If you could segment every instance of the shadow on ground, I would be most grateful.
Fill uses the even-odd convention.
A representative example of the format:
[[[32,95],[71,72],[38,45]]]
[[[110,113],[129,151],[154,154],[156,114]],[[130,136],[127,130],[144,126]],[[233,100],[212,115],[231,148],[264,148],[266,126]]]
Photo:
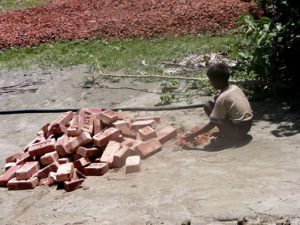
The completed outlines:
[[[266,121],[272,124],[276,124],[276,129],[271,130],[271,134],[277,137],[283,137],[292,136],[300,133],[300,101],[285,101],[273,99],[261,101],[251,103],[253,108],[254,114],[254,124],[260,121]]]

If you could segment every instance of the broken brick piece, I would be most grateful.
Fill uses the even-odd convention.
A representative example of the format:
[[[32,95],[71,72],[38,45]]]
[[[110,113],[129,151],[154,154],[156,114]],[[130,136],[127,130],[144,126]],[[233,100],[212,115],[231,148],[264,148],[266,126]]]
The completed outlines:
[[[15,178],[11,179],[7,184],[8,190],[19,190],[34,189],[38,184],[38,178],[36,177],[32,177],[26,180],[18,180]]]
[[[120,129],[121,134],[125,137],[130,137],[128,138],[136,139],[137,137],[137,132],[129,127],[122,127],[124,128]]]
[[[44,185],[51,186],[55,184],[56,182],[52,176],[47,176],[49,177],[43,178],[39,181],[39,185]]]
[[[131,124],[131,128],[136,129],[134,130],[138,130],[144,127],[149,126],[154,127],[155,125],[155,120],[143,120],[139,121],[136,121]]]
[[[56,173],[56,178],[57,182],[68,181],[72,178],[74,170],[74,164],[72,163],[65,163],[67,164],[63,164],[59,165],[58,169]]]
[[[92,138],[89,133],[85,132],[84,132],[79,135],[79,136],[71,138],[68,143],[65,147],[65,151],[66,150],[68,154],[71,154],[75,152],[76,148],[80,146],[80,145],[84,145],[90,143],[92,140]]]
[[[90,176],[101,176],[105,174],[105,173],[109,171],[109,167],[108,163],[91,163],[90,165],[81,169],[85,175]]]
[[[139,172],[140,170],[140,156],[129,156],[126,160],[126,166],[125,164],[126,172],[127,173]]]
[[[76,153],[84,157],[89,157],[87,158],[95,157],[101,154],[102,151],[99,148],[95,147],[88,147],[80,146],[79,148],[78,146]]]
[[[120,168],[124,166],[125,164],[126,159],[130,154],[131,151],[130,150],[127,146],[125,146],[123,147],[113,155],[113,159],[112,166],[114,168]]]
[[[74,160],[74,167],[77,168],[81,168],[87,166],[91,163],[89,159],[90,158],[81,157],[81,158],[76,160],[75,162]]]
[[[124,138],[124,141],[122,142],[121,143],[122,146],[125,147],[123,146],[132,147],[134,145],[135,141],[134,139],[130,138]]]
[[[70,121],[70,125],[67,129],[67,132],[68,136],[77,136],[81,133],[78,129],[78,123],[79,117],[78,115],[74,115],[72,120]]]
[[[39,180],[43,178],[49,177],[48,176],[50,172],[55,172],[57,171],[59,166],[58,162],[55,162],[41,169],[32,176],[34,176],[38,177]]]
[[[115,141],[110,141],[106,147],[101,157],[101,162],[103,162],[108,163],[110,167],[111,167],[115,153],[120,150],[121,144]]]
[[[90,134],[92,134],[93,130],[93,128],[94,114],[90,111],[87,109],[82,109],[79,111],[78,128],[79,132],[86,132]]]
[[[15,153],[15,154],[10,156],[5,159],[5,163],[10,163],[15,162],[19,159],[24,155],[24,152],[17,152],[19,153]]]
[[[58,156],[59,157],[57,152],[55,151],[51,152],[50,152],[43,155],[40,159],[41,164],[44,165],[48,165],[58,160]]]
[[[102,111],[100,114],[100,119],[103,123],[108,124],[110,124],[118,120],[118,113],[113,111],[114,110],[109,109]]]
[[[31,157],[44,155],[44,154],[55,150],[55,148],[56,144],[55,139],[51,139],[39,143],[33,144],[28,148],[29,155],[31,156]]]
[[[153,138],[157,137],[156,136],[156,133],[152,127],[148,126],[144,127],[138,130],[138,132],[140,136],[143,141]]]
[[[83,182],[85,180],[82,178],[78,178],[80,179],[73,179],[69,181],[64,181],[64,189],[68,192],[74,191],[75,190],[79,188]]]
[[[20,168],[16,171],[16,179],[19,180],[26,180],[32,177],[33,175],[34,174],[39,171],[39,163],[37,162],[27,162]]]
[[[167,126],[163,128],[157,132],[157,137],[161,144],[163,144],[172,139],[173,137],[174,139],[177,135],[177,129],[171,126]]]
[[[102,131],[93,137],[93,142],[96,146],[101,147],[107,145],[109,141],[110,141],[114,140],[118,138],[120,134],[120,131],[118,129],[111,127],[107,129]]]
[[[60,158],[57,160],[59,164],[62,164],[70,162],[70,159],[68,158]]]
[[[29,154],[29,152],[26,152],[22,154],[18,160],[17,158],[16,165],[21,165],[25,164],[25,163],[30,161],[32,158]]]
[[[117,120],[117,121],[113,123],[113,126],[120,130],[121,129],[125,127],[129,127],[129,122],[125,120]]]
[[[8,181],[14,178],[16,174],[16,171],[22,166],[17,165],[17,166],[10,167],[8,170],[1,175],[0,176],[0,187],[7,187],[7,185]]]
[[[141,157],[143,159],[144,159],[152,155],[161,150],[161,144],[158,139],[154,138],[153,138],[141,143],[136,146],[136,150]]]

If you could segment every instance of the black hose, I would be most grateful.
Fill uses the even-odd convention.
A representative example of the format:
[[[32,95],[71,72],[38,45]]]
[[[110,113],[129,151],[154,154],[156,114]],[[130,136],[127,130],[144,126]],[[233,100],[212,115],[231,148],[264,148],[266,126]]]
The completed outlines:
[[[118,111],[165,111],[180,110],[185,109],[200,108],[204,106],[204,104],[192,104],[194,105],[176,106],[156,107],[130,107],[118,108],[114,108],[111,110]],[[29,109],[9,110],[0,110],[0,115],[17,114],[36,113],[58,113],[70,111],[76,112],[80,110],[81,109],[75,108],[67,108],[65,109]],[[107,108],[103,108],[99,107],[104,110]]]

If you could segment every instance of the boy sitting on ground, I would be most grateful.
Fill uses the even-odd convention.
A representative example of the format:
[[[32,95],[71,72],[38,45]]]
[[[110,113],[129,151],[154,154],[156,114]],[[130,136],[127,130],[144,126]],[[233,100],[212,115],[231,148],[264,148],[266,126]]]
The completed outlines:
[[[212,142],[211,145],[218,146],[226,145],[245,138],[252,125],[253,112],[247,98],[241,89],[235,85],[230,85],[228,81],[230,75],[228,67],[222,63],[214,65],[207,70],[207,75],[213,88],[220,91],[218,95],[215,98],[214,102],[210,101],[205,104],[204,109],[205,112],[209,118],[210,122],[203,127],[195,130],[184,135],[184,139],[188,141],[193,141],[197,136],[208,132],[215,127],[217,127],[219,131],[219,137]]]

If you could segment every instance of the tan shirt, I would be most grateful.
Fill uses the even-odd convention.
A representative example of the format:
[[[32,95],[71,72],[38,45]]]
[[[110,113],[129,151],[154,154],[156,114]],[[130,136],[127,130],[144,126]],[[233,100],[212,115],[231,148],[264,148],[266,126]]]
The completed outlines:
[[[250,104],[247,98],[241,89],[235,85],[229,85],[229,87],[220,93],[218,97],[216,98],[215,105],[212,112],[210,116],[210,121],[214,122],[215,123],[223,123],[225,119],[229,119],[232,123],[237,124],[242,122],[245,121],[251,120],[253,117],[253,112],[251,108]]]

